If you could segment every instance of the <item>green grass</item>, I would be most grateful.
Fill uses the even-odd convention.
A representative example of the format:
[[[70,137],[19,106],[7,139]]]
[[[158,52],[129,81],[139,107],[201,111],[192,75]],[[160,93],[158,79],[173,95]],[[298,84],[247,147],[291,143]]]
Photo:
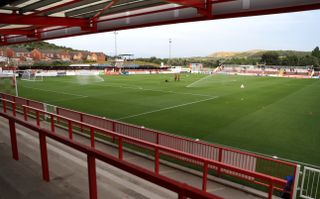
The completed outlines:
[[[15,94],[15,86],[13,86],[13,82],[12,77],[0,77],[0,91],[6,93],[13,95]]]
[[[24,97],[93,114],[102,116],[148,127],[171,133],[244,149],[313,164],[320,165],[320,81],[313,79],[296,79],[261,77],[230,76],[216,75],[203,79],[206,75],[181,75],[181,82],[174,82],[172,75],[134,75],[130,76],[105,76],[103,82],[98,81],[94,78],[85,80],[77,77],[66,77],[44,78],[44,82],[19,81],[19,94]],[[239,88],[241,84],[245,85],[244,89]],[[168,79],[168,84],[164,81]]]

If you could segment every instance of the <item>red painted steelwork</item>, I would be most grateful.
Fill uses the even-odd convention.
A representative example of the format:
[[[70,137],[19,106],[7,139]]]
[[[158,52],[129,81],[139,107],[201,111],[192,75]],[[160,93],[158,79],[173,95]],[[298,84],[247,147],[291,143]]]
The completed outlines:
[[[119,154],[118,159],[122,161],[123,155],[122,157],[123,149],[123,142],[130,143],[134,143],[138,146],[142,146],[146,148],[150,148],[161,151],[162,154],[172,154],[172,157],[178,156],[183,157],[197,161],[204,165],[203,180],[202,188],[205,190],[206,188],[208,171],[207,170],[210,166],[214,166],[216,168],[221,168],[224,174],[230,175],[230,172],[224,172],[229,171],[243,174],[251,177],[257,179],[255,181],[248,181],[253,183],[257,180],[263,180],[269,188],[269,195],[273,192],[274,187],[283,187],[286,181],[281,179],[264,174],[243,169],[223,163],[212,160],[181,151],[156,144],[141,140],[137,138],[133,138],[129,136],[124,135],[104,129],[80,122],[69,118],[51,113],[46,112],[42,110],[30,107],[22,106],[37,114],[37,111],[43,115],[53,116],[61,121],[65,120],[68,123],[73,123],[77,126],[82,125],[88,129],[92,128],[96,131],[102,132],[106,135],[116,136],[118,140],[118,146]],[[236,174],[231,176],[237,177],[240,179]],[[24,126],[30,124],[24,122],[25,124]],[[71,143],[72,139],[68,138]],[[30,111],[26,111],[27,114]],[[3,113],[7,116],[8,114]],[[11,102],[12,104],[15,102]],[[39,129],[41,128],[37,127]],[[249,179],[243,179],[248,180]]]
[[[86,154],[87,154],[88,173],[89,183],[89,187],[90,199],[97,199],[97,191],[96,170],[95,159],[98,159],[102,161],[132,174],[156,184],[172,191],[178,193],[179,197],[199,198],[208,199],[221,199],[220,197],[207,193],[183,183],[178,182],[167,177],[156,174],[143,168],[117,158],[96,149],[74,141],[66,137],[61,136],[53,133],[47,129],[41,128],[33,124],[20,119],[3,112],[0,112],[0,116],[6,118],[14,124],[16,123],[25,127],[39,134],[39,137],[48,137],[54,140],[70,147]],[[45,164],[42,164],[42,167],[44,179],[48,179],[44,176],[50,174],[44,172],[49,171],[45,168]],[[34,109],[30,107],[26,107],[26,108],[43,113],[50,115],[50,113],[47,113],[38,109]],[[131,139],[118,134],[117,137],[122,138]],[[47,151],[43,149],[41,153],[45,153],[46,158],[47,156]],[[45,143],[46,143],[46,139],[41,139]],[[154,145],[155,149],[158,146]],[[88,127],[88,125],[84,125]],[[57,115],[54,116],[58,117]]]
[[[101,10],[96,14],[93,16],[91,20],[95,21],[96,22],[99,17],[106,11],[119,1],[121,0],[113,0],[108,4]]]
[[[165,1],[177,4],[183,5],[189,7],[193,7],[201,9],[205,9],[205,7],[206,1],[204,0],[165,0]]]
[[[32,40],[27,41],[25,40],[22,41],[18,39],[15,41],[10,41],[9,44],[15,44],[36,41],[44,39],[54,39],[75,36],[89,34],[97,32],[107,32],[111,31],[154,26],[188,22],[220,19],[241,17],[262,15],[282,13],[320,9],[320,3],[315,3],[307,5],[298,5],[286,7],[268,9],[260,10],[242,11],[225,14],[211,15],[211,6],[207,6],[206,9],[200,9],[202,17],[197,17],[199,16],[189,18],[172,20],[165,20],[157,22],[147,23],[143,23],[138,25],[126,26],[119,28],[116,27],[99,30],[96,29],[97,24],[105,20],[98,20],[98,23],[89,25],[90,19],[66,18],[60,17],[60,19],[56,19],[61,22],[59,24],[54,20],[49,20],[54,18],[50,17],[46,17],[42,16],[45,21],[41,21],[41,23],[36,23],[34,27],[30,28],[36,29],[40,32],[36,35],[27,35],[28,37],[32,37]],[[82,32],[53,36],[49,38],[41,38],[40,33],[50,32],[52,30],[43,30],[38,28],[36,24],[41,26],[50,27],[55,30],[54,26],[64,24],[61,26],[77,26],[81,27]],[[54,10],[54,9],[73,4],[79,1],[72,1],[62,4],[31,14],[32,15],[38,15],[47,11]],[[206,2],[206,5],[211,4],[216,4],[225,2],[233,0],[215,0]],[[189,7],[184,5],[186,1],[172,0],[185,6],[183,6],[170,9],[177,10],[184,8]],[[147,16],[151,13],[161,12],[165,12],[165,8],[164,10],[159,10],[148,12],[140,13],[136,15]],[[84,20],[79,24],[75,24],[71,25],[69,20]],[[6,38],[1,40],[1,45],[5,45],[8,43]],[[29,15],[21,15],[21,19],[27,17],[34,17]],[[30,24],[31,22],[27,20],[21,20],[25,23]],[[21,36],[10,36],[10,38],[21,38]],[[134,15],[124,16],[124,18],[129,17],[133,17]],[[25,32],[20,32],[24,35],[28,34]],[[7,16],[9,14],[3,14]],[[112,19],[116,21],[116,18]],[[16,31],[13,28],[12,31]],[[41,17],[39,16],[33,16],[36,17]],[[60,29],[65,29],[63,28],[57,28]],[[14,24],[18,22],[16,21]]]
[[[234,154],[233,159],[236,157],[239,158],[252,157],[258,159],[261,165],[259,169],[262,173],[264,168],[271,168],[271,170],[267,169],[265,175],[269,176],[269,173],[281,173],[275,169],[287,170],[286,176],[287,175],[295,174],[289,170],[296,170],[296,165],[294,164],[269,158],[250,153],[218,146],[203,142],[195,141],[191,139],[180,137],[153,130],[119,122],[62,108],[57,107],[56,111],[58,115],[45,112],[41,109],[33,108],[24,106],[25,103],[20,102],[27,99],[25,99],[12,96],[5,94],[1,94],[5,102],[9,102],[7,99],[18,102],[23,105],[19,108],[24,110],[24,118],[27,119],[30,112],[34,115],[47,115],[51,120],[51,130],[54,125],[55,118],[58,121],[64,121],[68,125],[69,132],[72,132],[72,128],[81,126],[85,129],[90,129],[91,147],[94,147],[94,134],[101,134],[101,135],[113,138],[117,138],[118,142],[119,159],[123,160],[123,142],[129,143],[141,147],[154,150],[155,152],[155,165],[154,170],[157,175],[159,171],[159,154],[164,154],[174,158],[192,162],[203,166],[203,181],[202,188],[206,190],[207,175],[206,166],[209,169],[213,169],[218,171],[218,177],[222,174],[230,175],[243,180],[269,187],[270,188],[278,190],[282,190],[283,184],[276,184],[272,187],[268,184],[270,180],[262,179],[260,181],[253,176],[245,174],[247,172],[242,172],[243,168],[235,166],[235,168],[242,169],[240,173],[237,173],[237,171],[225,169],[220,165],[211,164],[205,165],[206,162],[214,161],[224,165],[229,165],[222,162],[223,156],[227,155],[224,159],[229,157],[228,153]],[[216,157],[209,156],[205,155],[210,152],[210,148],[215,151]],[[193,147],[189,150],[183,147],[189,147],[191,146],[196,146],[197,151],[202,153],[195,153],[195,148]],[[251,158],[245,161],[242,160],[243,164],[248,165]],[[7,110],[6,103],[2,103],[4,104],[3,110]],[[69,134],[69,139],[72,140],[72,135]],[[39,104],[39,103],[32,101],[32,104]],[[128,134],[127,130],[131,130],[129,132],[133,132]],[[125,128],[126,131],[120,131]],[[170,152],[164,149],[170,149]],[[267,162],[269,166],[265,165]],[[153,145],[154,143],[158,148]],[[40,123],[38,120],[36,123]],[[249,171],[255,173],[255,171]]]
[[[53,17],[41,16],[20,15],[16,14],[8,14],[0,13],[0,23],[3,24],[7,24],[11,25],[13,24],[26,25],[47,26],[63,26],[70,27],[74,26],[87,27],[89,26],[88,19],[72,18]]]

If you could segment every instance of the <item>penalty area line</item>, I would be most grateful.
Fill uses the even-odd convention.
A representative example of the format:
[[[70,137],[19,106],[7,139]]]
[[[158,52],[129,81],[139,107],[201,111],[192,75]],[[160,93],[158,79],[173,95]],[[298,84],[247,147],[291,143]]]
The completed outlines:
[[[178,105],[168,107],[156,110],[145,112],[138,114],[130,115],[120,118],[116,119],[119,120],[121,120],[131,118],[140,116],[149,114],[157,112],[159,112],[172,109],[181,107],[190,105],[203,102],[215,99],[219,98],[217,97],[219,96],[214,96],[216,97],[213,97],[201,100],[191,102]]]

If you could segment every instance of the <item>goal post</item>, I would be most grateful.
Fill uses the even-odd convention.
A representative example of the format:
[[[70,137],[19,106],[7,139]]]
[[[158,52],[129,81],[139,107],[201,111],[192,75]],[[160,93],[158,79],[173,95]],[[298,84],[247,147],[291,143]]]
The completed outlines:
[[[19,71],[19,75],[21,78],[21,80],[28,81],[43,81],[43,74],[42,70],[33,70],[29,69],[27,70],[23,70]]]

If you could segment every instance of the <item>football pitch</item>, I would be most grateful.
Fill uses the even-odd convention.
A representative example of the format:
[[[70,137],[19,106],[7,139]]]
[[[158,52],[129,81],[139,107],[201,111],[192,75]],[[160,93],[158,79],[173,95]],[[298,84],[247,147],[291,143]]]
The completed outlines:
[[[293,160],[320,165],[320,80],[314,79],[298,79],[263,77],[216,75],[211,76],[186,74],[181,76],[181,80],[177,82],[173,81],[173,75],[138,75],[116,76],[86,77],[46,77],[42,82],[18,81],[18,88],[20,96],[80,111],[139,125],[171,133],[202,140]],[[244,88],[240,88],[243,83]]]

